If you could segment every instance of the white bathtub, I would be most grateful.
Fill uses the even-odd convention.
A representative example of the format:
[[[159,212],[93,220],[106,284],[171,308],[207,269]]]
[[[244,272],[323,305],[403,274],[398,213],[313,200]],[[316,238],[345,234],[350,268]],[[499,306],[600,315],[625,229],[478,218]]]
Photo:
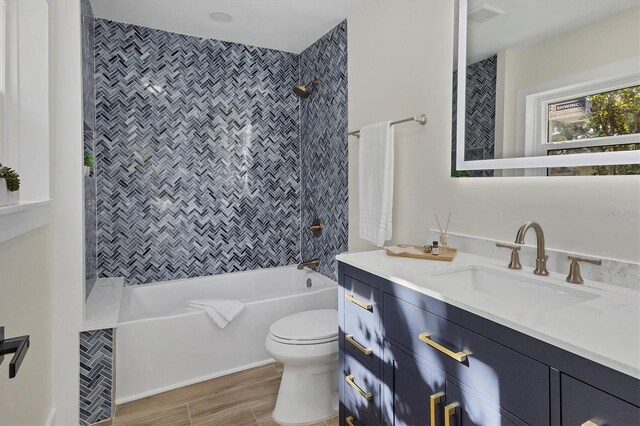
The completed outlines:
[[[294,266],[288,266],[199,278],[125,287],[122,299],[116,337],[116,403],[121,403],[274,361],[265,350],[265,341],[270,325],[286,315],[312,309],[337,308],[337,283],[314,272],[300,271]],[[236,299],[246,304],[245,310],[224,329],[219,329],[204,312],[186,307],[187,300],[207,298]],[[307,288],[306,282],[310,277],[313,287]]]

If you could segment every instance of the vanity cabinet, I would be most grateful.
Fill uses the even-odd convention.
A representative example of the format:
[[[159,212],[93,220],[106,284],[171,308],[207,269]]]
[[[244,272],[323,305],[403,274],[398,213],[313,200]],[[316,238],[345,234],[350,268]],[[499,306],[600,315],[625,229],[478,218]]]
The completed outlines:
[[[640,424],[640,381],[576,355],[378,276],[340,262],[339,267],[340,377],[340,424],[411,425],[592,425],[633,425]]]
[[[640,425],[640,408],[619,399],[587,384],[566,375],[561,375],[562,423],[570,425],[579,424],[589,424],[588,422],[598,425]]]

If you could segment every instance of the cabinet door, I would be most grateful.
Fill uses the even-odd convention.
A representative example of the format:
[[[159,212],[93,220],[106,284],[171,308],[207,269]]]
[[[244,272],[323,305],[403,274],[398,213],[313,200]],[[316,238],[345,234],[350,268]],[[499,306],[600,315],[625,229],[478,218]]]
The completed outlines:
[[[604,425],[613,426],[640,425],[640,408],[619,399],[591,386],[566,375],[561,375],[562,413],[562,425]]]
[[[383,368],[383,373],[385,385],[383,419],[384,424],[392,424],[396,426],[435,425],[443,425],[443,416],[445,381],[444,377],[431,365],[408,354],[398,347],[388,343],[385,347],[385,362]]]
[[[467,388],[463,391],[460,386],[456,385],[451,381],[447,379],[446,383],[445,400],[445,404],[443,408],[443,424],[453,426],[492,425],[490,426],[522,425],[526,425],[526,423],[502,409],[479,394]]]

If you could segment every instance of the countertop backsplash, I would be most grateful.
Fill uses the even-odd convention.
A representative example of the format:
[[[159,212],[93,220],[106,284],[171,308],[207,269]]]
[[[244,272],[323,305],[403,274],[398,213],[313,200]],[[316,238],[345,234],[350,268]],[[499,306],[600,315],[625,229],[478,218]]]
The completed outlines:
[[[613,285],[636,290],[640,290],[640,263],[626,262],[617,260],[602,258],[602,266],[594,265],[584,262],[579,263],[583,278],[602,282]],[[504,260],[505,266],[509,263],[510,253],[509,249],[499,248],[494,244],[498,241],[477,237],[452,233],[448,233],[449,237],[448,242],[449,246],[456,248],[463,252],[491,258]],[[566,256],[578,254],[593,257],[585,253],[566,252],[545,247],[546,253],[549,257],[547,264],[548,270],[561,273],[568,274],[570,263]],[[536,249],[535,245],[525,244],[520,251],[520,257],[522,266],[535,267]],[[440,233],[438,230],[428,230],[427,241],[437,241]],[[512,244],[513,241],[506,241]]]

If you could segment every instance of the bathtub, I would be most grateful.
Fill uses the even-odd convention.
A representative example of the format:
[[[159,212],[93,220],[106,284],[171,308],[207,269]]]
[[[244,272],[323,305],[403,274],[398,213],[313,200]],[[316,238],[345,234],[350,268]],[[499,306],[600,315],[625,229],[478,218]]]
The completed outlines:
[[[265,340],[271,324],[284,316],[307,310],[329,308],[337,309],[337,283],[315,272],[297,270],[295,266],[288,266],[190,279],[125,287],[121,303],[116,338],[116,375],[115,380],[116,400],[118,404],[253,367],[273,362],[265,348]],[[208,298],[233,299],[245,302],[246,309],[223,329],[218,328],[204,312],[186,307],[187,300]],[[306,286],[310,278],[312,287]]]

